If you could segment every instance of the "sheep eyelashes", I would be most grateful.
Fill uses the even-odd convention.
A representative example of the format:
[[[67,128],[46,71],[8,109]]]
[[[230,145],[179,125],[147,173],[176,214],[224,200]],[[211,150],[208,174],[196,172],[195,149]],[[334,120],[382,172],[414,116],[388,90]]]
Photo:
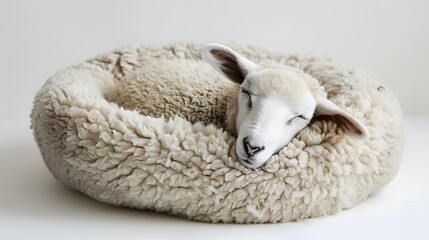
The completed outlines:
[[[228,47],[218,44],[208,44],[203,47],[203,55],[206,61],[219,73],[233,82],[241,85],[237,93],[237,97],[227,110],[227,115],[236,117],[229,121],[230,129],[235,129],[237,134],[236,151],[239,162],[248,168],[258,168],[268,161],[273,154],[279,151],[284,147],[304,128],[309,124],[312,118],[327,119],[331,121],[335,121],[344,133],[359,140],[364,140],[369,137],[368,130],[361,122],[341,109],[326,98],[326,94],[316,79],[296,69],[277,63],[268,61],[257,64],[243,57]]]

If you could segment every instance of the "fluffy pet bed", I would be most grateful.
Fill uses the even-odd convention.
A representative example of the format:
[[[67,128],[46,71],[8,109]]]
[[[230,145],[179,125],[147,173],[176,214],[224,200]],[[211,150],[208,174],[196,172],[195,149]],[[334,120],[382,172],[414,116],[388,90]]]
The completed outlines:
[[[36,95],[31,117],[35,138],[46,164],[55,177],[69,186],[99,201],[119,206],[159,211],[200,221],[249,223],[284,222],[331,214],[344,209],[349,209],[394,178],[399,166],[403,148],[402,115],[392,92],[367,76],[323,58],[286,54],[245,45],[230,44],[234,50],[256,62],[267,59],[301,69],[316,78],[325,89],[330,100],[363,122],[369,131],[370,139],[365,142],[359,142],[339,133],[340,129],[332,121],[317,121],[307,127],[260,169],[248,169],[237,162],[234,149],[235,139],[222,125],[225,119],[221,103],[218,111],[206,112],[202,109],[194,109],[191,114],[180,117],[170,113],[160,114],[156,108],[140,114],[141,104],[150,100],[150,88],[163,88],[155,83],[138,88],[130,87],[140,79],[135,77],[145,69],[157,66],[162,70],[162,62],[183,62],[192,61],[202,64],[200,45],[188,44],[178,44],[158,47],[133,47],[120,49],[63,70],[51,77]],[[205,101],[204,94],[225,94],[221,92],[210,92],[210,86],[195,83],[192,87],[201,90],[201,96],[171,96],[171,108],[186,110],[187,101]],[[199,77],[197,69],[178,68],[177,75],[191,80]],[[187,89],[190,85],[182,86],[179,81],[178,88]],[[206,102],[202,105],[217,104],[217,102]]]

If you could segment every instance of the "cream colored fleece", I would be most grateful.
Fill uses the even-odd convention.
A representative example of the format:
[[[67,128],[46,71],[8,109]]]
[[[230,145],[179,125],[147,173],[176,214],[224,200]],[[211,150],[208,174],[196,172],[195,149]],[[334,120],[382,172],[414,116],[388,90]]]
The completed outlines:
[[[369,141],[362,143],[337,133],[337,126],[331,122],[317,122],[304,130],[262,168],[254,170],[245,168],[235,160],[235,138],[225,130],[226,97],[235,97],[223,90],[231,89],[231,84],[217,75],[202,62],[199,45],[189,44],[178,44],[158,47],[136,47],[122,48],[61,71],[50,78],[36,96],[31,116],[34,135],[46,164],[55,177],[69,186],[100,201],[115,205],[159,211],[200,221],[249,223],[282,222],[330,214],[352,207],[393,179],[398,169],[403,148],[402,115],[392,92],[366,75],[334,63],[327,59],[286,54],[257,48],[246,45],[229,45],[239,53],[255,62],[261,62],[266,59],[298,68],[316,78],[325,89],[330,100],[363,122],[367,127],[371,136]],[[178,80],[166,89],[148,79]],[[178,70],[161,71],[170,62],[187,67]],[[151,93],[167,96],[162,101],[149,97]],[[142,114],[123,108],[136,108],[146,111]],[[166,117],[174,117],[166,121],[160,117],[160,108]],[[145,102],[160,107],[145,109]],[[200,107],[187,109],[191,101]],[[207,76],[217,84],[206,84]],[[172,116],[179,109],[182,117]],[[125,92],[129,94],[128,101],[124,96],[118,97]],[[209,111],[201,111],[206,106],[210,106]],[[172,88],[178,91],[167,92]]]
[[[109,101],[114,102],[127,109],[138,110],[141,114],[158,118],[164,116],[166,120],[177,115],[186,119],[192,123],[202,122],[207,125],[212,124],[225,129],[227,128],[226,120],[227,104],[228,100],[235,102],[230,96],[235,95],[235,91],[238,91],[235,84],[221,77],[213,68],[203,61],[199,60],[176,59],[174,60],[156,60],[144,66],[129,77],[119,83],[107,93],[106,98]]]
[[[143,115],[168,119],[176,115],[184,118],[193,123],[201,122],[206,125],[213,124],[228,131],[233,135],[236,135],[236,117],[238,109],[238,94],[240,90],[239,84],[235,84],[223,77],[204,61],[192,59],[160,59],[149,63],[126,78],[106,93],[106,99],[130,110],[136,110]],[[326,97],[326,93],[315,78],[297,69],[286,67],[293,74],[297,74],[306,84],[315,97]],[[265,68],[276,69],[285,69],[284,65],[265,59],[260,65]],[[282,88],[288,89],[288,86],[267,86],[275,89]]]

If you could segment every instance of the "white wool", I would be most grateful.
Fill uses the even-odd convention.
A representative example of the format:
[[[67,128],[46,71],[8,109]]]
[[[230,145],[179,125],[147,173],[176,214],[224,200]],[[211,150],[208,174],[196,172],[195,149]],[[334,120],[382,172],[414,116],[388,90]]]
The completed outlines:
[[[318,80],[325,89],[330,100],[363,122],[370,132],[371,139],[363,143],[343,136],[334,122],[318,122],[306,128],[284,148],[261,168],[253,170],[244,167],[235,160],[235,138],[226,131],[215,126],[193,123],[179,116],[166,120],[162,117],[156,118],[140,114],[136,111],[127,110],[106,100],[105,94],[131,74],[155,59],[185,59],[201,61],[200,46],[188,43],[157,47],[133,47],[120,49],[58,72],[50,78],[36,96],[31,116],[34,135],[46,164],[55,177],[69,186],[100,201],[115,205],[143,209],[149,209],[181,216],[197,221],[250,223],[283,222],[332,214],[343,209],[350,208],[393,179],[398,169],[403,149],[402,117],[397,103],[391,91],[365,75],[334,63],[326,59],[273,52],[245,45],[231,45],[237,52],[256,62],[267,59],[301,69]]]

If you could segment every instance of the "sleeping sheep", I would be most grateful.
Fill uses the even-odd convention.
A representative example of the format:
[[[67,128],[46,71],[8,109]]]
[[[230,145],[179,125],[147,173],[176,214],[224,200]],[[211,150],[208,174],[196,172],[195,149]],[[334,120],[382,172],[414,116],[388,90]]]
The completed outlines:
[[[218,44],[208,44],[203,47],[203,54],[207,62],[219,73],[231,82],[226,81],[219,76],[203,62],[197,61],[160,61],[147,65],[131,78],[112,90],[107,98],[126,108],[136,109],[145,115],[168,118],[178,115],[195,122],[211,123],[224,128],[237,137],[236,148],[237,159],[245,166],[251,168],[257,168],[263,165],[272,155],[280,150],[295,137],[297,133],[313,121],[320,119],[330,120],[336,123],[346,134],[359,140],[366,140],[369,136],[368,130],[359,120],[342,110],[326,98],[326,93],[315,78],[297,69],[268,60],[263,61],[257,64],[240,55],[228,47]],[[129,93],[137,91],[139,98],[129,99]]]
[[[400,165],[403,147],[402,115],[398,104],[392,92],[366,74],[324,58],[282,53],[244,44],[231,44],[232,49],[215,44],[206,45],[201,52],[201,44],[183,43],[169,45],[124,47],[61,70],[50,78],[36,95],[31,115],[31,128],[46,165],[56,178],[65,184],[99,201],[117,206],[152,210],[185,217],[196,221],[250,223],[285,222],[330,214],[353,207],[393,179]]]

